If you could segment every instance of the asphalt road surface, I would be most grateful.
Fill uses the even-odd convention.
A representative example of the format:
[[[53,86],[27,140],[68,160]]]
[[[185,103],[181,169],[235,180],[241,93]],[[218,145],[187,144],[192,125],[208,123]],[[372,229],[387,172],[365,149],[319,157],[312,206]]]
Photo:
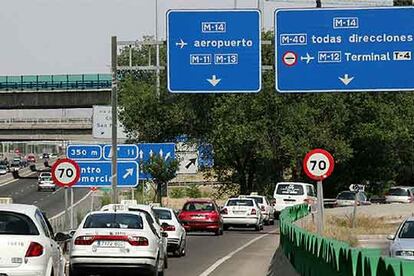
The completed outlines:
[[[23,170],[20,174],[22,178],[13,180],[9,180],[9,176],[2,176],[0,179],[0,197],[11,197],[14,203],[37,205],[42,211],[46,213],[49,218],[63,211],[65,207],[64,196],[64,191],[62,188],[58,188],[55,192],[47,191],[37,192],[37,182],[38,172],[31,173],[27,170]],[[77,202],[90,191],[87,189],[79,188],[74,190],[74,201]]]

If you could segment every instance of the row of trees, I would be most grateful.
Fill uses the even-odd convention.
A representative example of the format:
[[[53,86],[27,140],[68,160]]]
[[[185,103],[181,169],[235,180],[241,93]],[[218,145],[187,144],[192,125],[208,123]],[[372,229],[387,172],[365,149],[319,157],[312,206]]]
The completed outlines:
[[[414,177],[414,93],[341,93],[319,94],[278,94],[274,87],[274,71],[266,71],[263,76],[263,88],[259,94],[171,94],[166,90],[166,75],[163,71],[160,97],[156,95],[154,86],[155,80],[153,72],[137,72],[126,74],[122,77],[119,102],[122,110],[120,117],[129,133],[131,140],[151,142],[174,141],[176,136],[186,134],[193,142],[207,142],[213,144],[215,161],[214,170],[222,181],[228,181],[240,184],[242,193],[257,191],[270,193],[276,182],[284,180],[306,181],[302,168],[302,159],[311,148],[325,148],[333,154],[336,160],[336,167],[332,177],[327,182],[325,190],[332,195],[354,183],[369,183],[369,189],[374,193],[381,193],[392,181],[402,185],[412,185]],[[133,52],[134,64],[154,64],[154,52],[151,46],[143,46]],[[269,46],[262,49],[262,62],[267,65],[274,64],[274,50]],[[120,54],[120,61],[123,66],[129,62],[128,51]],[[272,40],[273,33],[264,33],[262,38]],[[162,60],[165,60],[165,51],[162,47]]]

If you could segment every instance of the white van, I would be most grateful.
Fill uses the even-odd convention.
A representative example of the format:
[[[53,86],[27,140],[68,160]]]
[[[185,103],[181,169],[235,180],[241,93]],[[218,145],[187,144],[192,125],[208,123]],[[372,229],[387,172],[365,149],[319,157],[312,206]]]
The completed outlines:
[[[275,205],[274,207],[277,218],[281,211],[287,207],[295,205],[304,203],[313,204],[316,200],[316,191],[313,185],[308,183],[284,182],[280,182],[282,183],[277,183],[274,193]]]

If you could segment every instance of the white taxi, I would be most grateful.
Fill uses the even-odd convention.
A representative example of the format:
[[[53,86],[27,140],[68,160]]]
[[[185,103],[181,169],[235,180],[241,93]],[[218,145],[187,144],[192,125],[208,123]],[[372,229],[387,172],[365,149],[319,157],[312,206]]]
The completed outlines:
[[[64,276],[64,271],[65,263],[61,253],[60,247],[54,239],[53,231],[42,213],[36,206],[16,204],[5,204],[0,206],[0,275],[5,276]]]
[[[186,252],[186,230],[181,224],[178,218],[172,209],[167,208],[155,207],[154,210],[159,220],[164,231],[168,233],[168,252],[172,252],[174,256],[178,257],[185,256]]]
[[[259,206],[261,210],[263,216],[264,222],[264,224],[269,225],[274,225],[275,215],[275,210],[273,206],[268,200],[265,196],[258,195],[257,193],[251,193],[250,195],[246,196],[239,196],[241,197],[250,198],[255,200]]]
[[[144,213],[127,211],[99,211],[89,213],[81,223],[73,236],[70,253],[70,276],[84,275],[88,273],[92,275],[106,273],[133,272],[138,274],[163,275],[164,271],[162,239],[158,235],[152,224],[148,222]]]
[[[246,198],[230,198],[225,204],[221,211],[225,231],[231,227],[254,227],[257,232],[263,229],[263,217],[260,209],[257,203],[254,199]]]

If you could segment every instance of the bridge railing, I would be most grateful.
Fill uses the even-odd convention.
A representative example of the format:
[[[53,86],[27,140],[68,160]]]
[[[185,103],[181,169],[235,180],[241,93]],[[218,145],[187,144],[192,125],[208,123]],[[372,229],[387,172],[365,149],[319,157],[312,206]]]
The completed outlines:
[[[4,119],[0,119],[0,124],[50,124],[48,123],[59,124],[80,123],[91,124],[92,122],[92,118],[2,118]]]
[[[301,219],[309,214],[309,209],[307,205],[297,205],[283,210],[280,216],[280,245],[284,253],[300,275],[313,276],[374,276],[378,275],[397,276],[410,276],[414,275],[414,262],[401,259],[382,256],[380,249],[374,248],[370,249],[354,248],[347,243],[327,238],[310,232],[298,226],[295,221]]]
[[[104,89],[110,89],[112,84],[111,78],[111,74],[80,74],[72,75],[68,74],[66,75],[33,75],[11,76],[0,76],[0,91],[23,91],[28,90],[32,91],[57,90],[76,90],[97,89],[95,90]]]

